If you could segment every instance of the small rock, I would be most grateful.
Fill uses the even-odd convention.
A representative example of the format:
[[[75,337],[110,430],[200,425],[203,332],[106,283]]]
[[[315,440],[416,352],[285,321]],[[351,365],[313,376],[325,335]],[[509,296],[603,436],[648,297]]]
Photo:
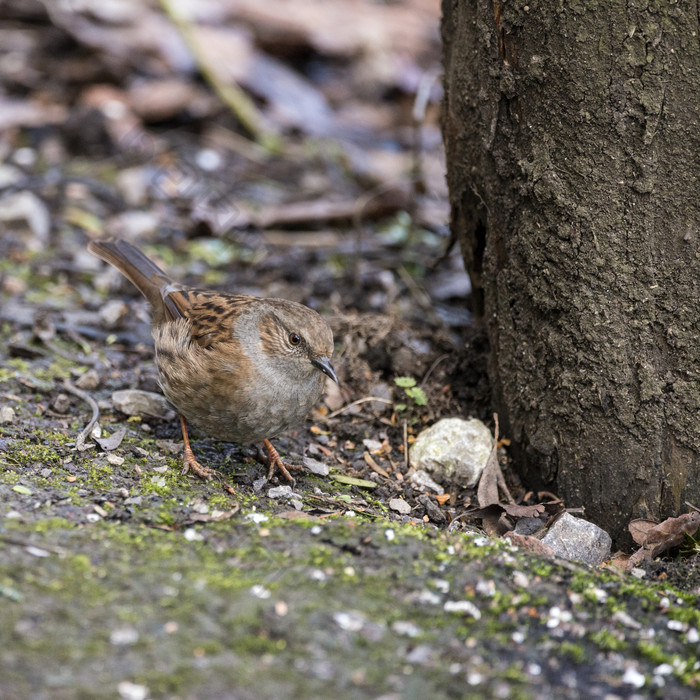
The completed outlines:
[[[191,508],[193,512],[201,514],[207,514],[209,511],[209,507],[207,503],[201,499],[197,499],[192,503]]]
[[[379,451],[382,447],[382,443],[380,441],[372,439],[363,439],[363,445],[371,452]]]
[[[161,439],[157,439],[155,442],[156,445],[162,453],[174,456],[178,456],[182,449],[179,443],[171,440]]]
[[[90,369],[80,376],[75,383],[78,388],[88,391],[96,389],[99,385],[99,376],[95,369]]]
[[[168,403],[164,397],[156,393],[133,389],[114,392],[112,395],[112,402],[115,409],[128,416],[143,415],[148,415],[166,418],[174,415]]]
[[[15,418],[15,412],[13,408],[9,406],[2,406],[0,409],[0,424],[14,423]]]
[[[542,542],[550,547],[556,555],[571,561],[580,561],[591,566],[597,566],[610,557],[612,540],[609,534],[594,524],[566,513],[564,513],[554,524],[543,538]]]
[[[128,313],[128,307],[122,300],[110,300],[102,305],[99,312],[100,319],[105,327],[110,329],[115,328]]]
[[[108,454],[106,458],[107,462],[115,466],[120,466],[125,463],[125,458],[114,454]]]
[[[60,414],[66,414],[70,410],[71,404],[71,398],[67,395],[63,393],[59,393],[53,400],[50,405],[53,411]]]
[[[514,529],[515,533],[522,535],[532,535],[540,529],[544,525],[543,521],[536,517],[522,517],[517,522]]]
[[[447,521],[447,516],[441,509],[431,496],[424,494],[417,498],[418,502],[423,505],[429,518],[434,522],[439,524]]]
[[[438,494],[444,494],[444,488],[439,484],[437,484],[427,472],[423,470],[416,470],[411,473],[408,478],[413,487],[418,491],[423,492],[427,490],[433,491]]]
[[[117,628],[111,631],[110,636],[110,644],[117,646],[126,646],[134,644],[139,640],[139,633],[135,628],[129,627],[120,627],[122,628]]]
[[[121,700],[146,700],[150,693],[148,687],[134,683],[130,681],[122,681],[116,686]]]
[[[401,514],[409,514],[411,511],[411,505],[402,498],[395,498],[389,500],[389,507],[394,510]]]
[[[291,499],[290,503],[294,509],[298,511],[302,511],[303,509],[303,502],[295,498],[294,498],[292,499]]]
[[[46,247],[49,241],[51,222],[51,215],[48,208],[40,198],[28,190],[24,190],[3,197],[0,203],[0,221],[25,221],[34,236],[26,242],[31,251],[38,251]]]
[[[308,470],[314,474],[322,476],[328,476],[330,469],[328,465],[320,461],[310,457],[304,457],[303,464]]]
[[[282,486],[273,487],[268,490],[267,495],[268,497],[273,499],[282,498],[286,499],[290,498],[294,495],[291,486],[287,485],[280,485]]]
[[[476,620],[480,619],[482,614],[475,604],[467,600],[461,600],[455,601],[449,600],[444,603],[443,608],[445,612],[452,612],[469,615]]]
[[[261,477],[253,482],[253,490],[256,492],[260,492],[264,487],[267,483],[267,479],[265,477]]]
[[[392,410],[392,405],[391,401],[392,397],[392,391],[389,385],[383,382],[381,382],[371,386],[369,389],[369,395],[380,399],[384,399],[384,401],[372,401],[368,402],[367,407],[372,410],[378,413],[382,413]]]
[[[422,630],[412,621],[396,620],[391,626],[392,631],[396,634],[413,638],[418,636]]]
[[[446,418],[439,421],[419,434],[409,453],[411,465],[417,470],[426,471],[439,485],[452,484],[469,488],[475,486],[479,479],[493,447],[493,438],[487,426],[477,419]]]

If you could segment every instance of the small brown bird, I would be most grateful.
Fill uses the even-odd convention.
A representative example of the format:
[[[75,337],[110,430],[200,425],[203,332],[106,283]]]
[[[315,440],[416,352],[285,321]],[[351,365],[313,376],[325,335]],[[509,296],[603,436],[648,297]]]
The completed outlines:
[[[330,360],[333,352],[333,332],[319,314],[302,304],[278,298],[268,299],[194,289],[177,284],[138,249],[124,240],[90,241],[88,248],[94,254],[114,266],[136,286],[152,306],[152,330],[160,387],[179,414],[184,442],[183,472],[191,471],[201,478],[210,480],[217,472],[200,464],[194,457],[188,438],[187,423],[191,423],[215,438],[238,443],[263,441],[269,460],[268,478],[272,477],[275,467],[291,482],[290,466],[283,462],[269,439],[300,423],[321,397],[326,376],[338,381]]]

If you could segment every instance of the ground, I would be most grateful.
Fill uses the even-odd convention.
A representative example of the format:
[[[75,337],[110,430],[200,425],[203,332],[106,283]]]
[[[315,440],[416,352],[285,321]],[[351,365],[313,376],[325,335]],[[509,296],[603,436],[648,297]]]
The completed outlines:
[[[256,41],[245,46],[258,65],[291,66],[307,79],[295,89],[322,97],[334,111],[333,129],[278,120],[286,98],[257,71],[256,100],[280,126],[275,142],[247,131],[218,100],[221,86],[157,63],[172,55],[135,43],[128,52],[116,49],[139,34],[128,30],[164,19],[154,4],[134,3],[132,18],[50,16],[28,2],[7,14],[7,46],[4,64],[6,120],[19,119],[3,133],[0,172],[0,584],[0,673],[3,698],[233,698],[694,697],[698,683],[697,556],[650,565],[646,579],[544,559],[464,525],[460,516],[475,499],[474,491],[453,489],[444,503],[409,486],[406,448],[421,428],[447,415],[477,416],[491,425],[484,336],[470,322],[468,281],[447,230],[447,202],[433,95],[419,123],[420,148],[411,116],[420,87],[416,70],[430,74],[439,59],[437,32],[413,36],[415,54],[398,47],[380,72],[367,47],[360,54],[293,31],[288,43],[270,41],[270,28],[289,38],[285,16],[243,18]],[[300,473],[292,490],[268,482],[254,446],[227,444],[194,432],[193,445],[199,461],[218,470],[229,489],[182,474],[178,421],[165,405],[152,414],[127,415],[114,408],[113,392],[134,389],[158,392],[146,303],[130,285],[85,251],[88,240],[111,235],[127,237],[159,259],[173,277],[188,284],[303,301],[325,315],[334,330],[339,388],[332,386],[307,423],[274,442],[290,463],[321,462],[330,474]],[[501,463],[516,498],[525,496],[504,446]],[[402,377],[412,377],[425,394],[423,402],[400,386]],[[97,409],[99,432],[79,439]],[[401,515],[388,504],[403,497],[411,511]]]

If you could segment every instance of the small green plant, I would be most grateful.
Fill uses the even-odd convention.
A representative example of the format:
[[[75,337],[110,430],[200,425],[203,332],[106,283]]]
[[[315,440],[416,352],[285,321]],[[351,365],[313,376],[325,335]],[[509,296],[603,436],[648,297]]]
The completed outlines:
[[[402,389],[407,401],[406,403],[397,403],[394,407],[397,412],[405,411],[409,406],[413,408],[427,405],[427,397],[423,389],[418,386],[414,378],[406,376],[394,377],[395,384]]]
[[[680,546],[680,552],[681,556],[691,556],[700,553],[700,528],[693,534],[689,533],[685,533],[683,541]]]

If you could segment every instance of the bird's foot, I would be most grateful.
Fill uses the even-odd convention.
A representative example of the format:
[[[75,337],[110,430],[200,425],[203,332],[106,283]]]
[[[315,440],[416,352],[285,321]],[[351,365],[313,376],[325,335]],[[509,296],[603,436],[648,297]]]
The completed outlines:
[[[196,459],[191,449],[187,448],[186,447],[183,458],[183,467],[182,474],[192,473],[203,480],[210,480],[219,475],[215,470],[200,464]]]
[[[269,440],[265,439],[263,443],[267,453],[266,460],[269,466],[267,478],[269,482],[272,478],[276,469],[279,470],[283,477],[289,482],[291,486],[295,486],[295,480],[289,471],[296,471],[304,469],[299,465],[292,465],[287,463],[282,460],[278,452]]]

